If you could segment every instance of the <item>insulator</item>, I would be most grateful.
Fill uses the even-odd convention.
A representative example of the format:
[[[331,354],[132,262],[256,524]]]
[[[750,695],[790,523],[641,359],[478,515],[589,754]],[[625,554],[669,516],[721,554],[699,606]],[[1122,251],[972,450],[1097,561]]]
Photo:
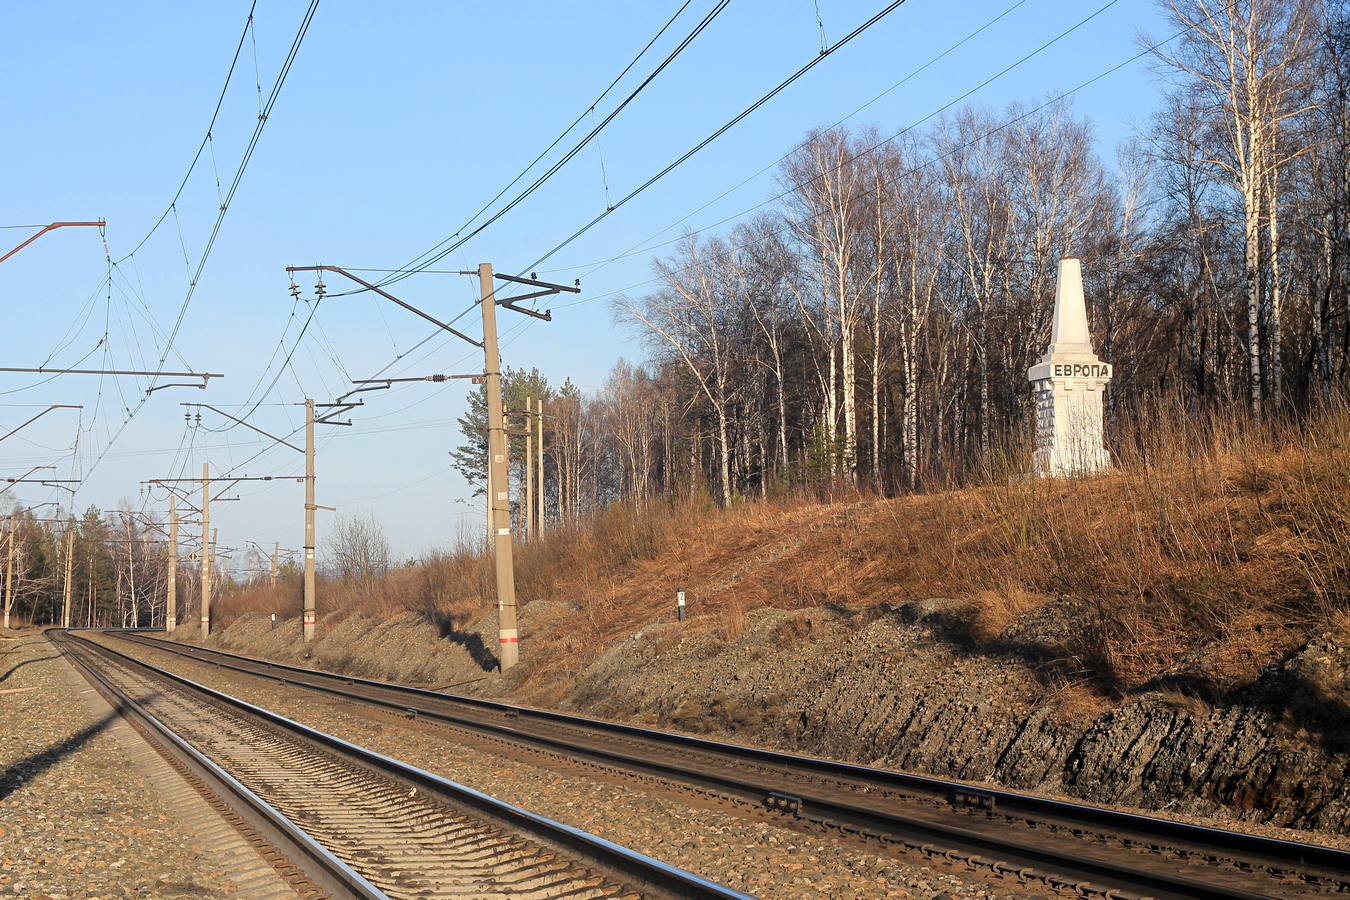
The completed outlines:
[[[289,289],[294,299],[299,299],[300,295],[300,289],[296,283],[292,281]]]

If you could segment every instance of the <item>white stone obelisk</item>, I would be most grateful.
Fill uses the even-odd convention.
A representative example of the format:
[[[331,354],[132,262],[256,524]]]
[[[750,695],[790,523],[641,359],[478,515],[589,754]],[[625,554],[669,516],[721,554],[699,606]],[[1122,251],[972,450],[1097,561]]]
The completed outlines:
[[[1103,394],[1111,375],[1110,367],[1094,354],[1090,341],[1079,260],[1073,257],[1060,260],[1050,346],[1040,362],[1028,371],[1036,395],[1037,445],[1032,462],[1032,473],[1053,476],[1085,475],[1106,471],[1112,466],[1103,441]]]

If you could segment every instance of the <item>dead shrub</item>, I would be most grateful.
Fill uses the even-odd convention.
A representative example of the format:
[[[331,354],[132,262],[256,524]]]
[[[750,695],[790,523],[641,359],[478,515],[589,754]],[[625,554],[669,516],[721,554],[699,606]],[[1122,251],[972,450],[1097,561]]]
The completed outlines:
[[[1212,712],[1212,707],[1202,698],[1191,692],[1176,690],[1165,690],[1160,693],[1160,698],[1163,703],[1185,714],[1197,719],[1204,718]]]
[[[720,610],[721,625],[719,631],[723,640],[727,642],[733,642],[747,630],[747,622],[744,609],[735,599],[729,599]]]
[[[794,615],[783,618],[775,626],[772,633],[773,644],[779,649],[790,649],[814,641],[817,637],[815,630],[815,624],[810,616]]]
[[[1045,603],[1050,598],[1033,593],[1015,585],[1011,585],[1001,590],[980,590],[962,605],[959,614],[965,618],[968,628],[967,633],[977,646],[987,647],[992,644],[1023,616]]]
[[[1110,705],[1092,685],[1083,681],[1063,681],[1048,691],[1041,701],[1042,705],[1050,707],[1056,720],[1077,730],[1084,730],[1102,715],[1109,710]]]

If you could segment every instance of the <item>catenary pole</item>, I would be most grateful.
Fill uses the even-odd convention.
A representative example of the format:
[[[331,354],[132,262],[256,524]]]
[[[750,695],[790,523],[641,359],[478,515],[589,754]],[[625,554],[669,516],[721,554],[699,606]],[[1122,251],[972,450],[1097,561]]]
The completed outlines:
[[[506,471],[506,440],[496,322],[496,302],[491,263],[481,263],[478,269],[483,319],[488,431],[489,508],[491,512],[499,613],[500,669],[504,671],[517,664],[519,653],[509,507],[509,482]]]
[[[315,634],[316,614],[315,598],[316,588],[315,555],[315,510],[314,425],[314,401],[306,398],[306,442],[305,449],[306,471],[306,499],[304,593],[303,622],[303,639],[308,642]]]
[[[541,538],[544,530],[545,508],[544,450],[544,401],[542,397],[538,401],[538,414],[539,435],[537,451],[537,487],[538,509],[536,520],[536,536]]]
[[[493,467],[489,466],[487,472],[486,489],[483,493],[483,507],[487,514],[487,551],[492,552],[497,544],[497,517],[493,510],[493,471]],[[487,449],[487,455],[491,456],[491,440]]]
[[[172,634],[177,624],[177,573],[178,551],[178,520],[176,510],[176,496],[170,493],[170,532],[169,536],[170,546],[167,586],[166,611],[165,628],[167,633]]]
[[[212,588],[214,588],[214,579],[216,567],[215,564],[216,553],[218,548],[218,528],[213,527],[211,531],[211,539],[209,547],[209,558],[210,562],[209,577],[212,583]]]
[[[68,526],[65,568],[65,584],[62,623],[63,628],[70,628],[72,595],[73,545],[75,522],[72,516]]]
[[[536,534],[534,524],[534,493],[533,432],[532,414],[533,408],[533,398],[526,397],[526,438],[524,464],[526,477],[525,492],[526,496],[522,514],[525,537],[532,541]]]
[[[202,639],[208,638],[210,631],[211,582],[212,578],[209,513],[210,491],[209,463],[203,462],[202,538],[201,559],[201,612],[200,617]]]
[[[8,527],[7,531],[8,541],[5,594],[3,617],[3,627],[6,629],[10,628],[13,597],[13,574],[16,538],[14,530],[13,514],[8,515]]]

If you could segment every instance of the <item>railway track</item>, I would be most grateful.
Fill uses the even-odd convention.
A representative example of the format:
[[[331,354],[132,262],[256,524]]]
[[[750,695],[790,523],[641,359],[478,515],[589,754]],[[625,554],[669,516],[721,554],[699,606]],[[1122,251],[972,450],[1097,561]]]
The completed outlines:
[[[438,897],[495,898],[566,898],[570,900],[752,900],[742,894],[564,825],[543,818],[214,691],[78,637],[53,632],[55,642],[111,703],[195,779],[216,805],[285,874],[302,896],[369,900]]]
[[[921,777],[733,745],[635,727],[307,670],[126,634],[123,639],[287,686],[323,693],[417,728],[436,730],[456,739],[509,748],[527,747],[538,756],[582,764],[606,774],[711,797],[744,810],[769,810],[799,826],[918,852],[935,859],[1023,882],[1037,882],[1082,896],[1180,898],[1300,898],[1350,895],[1350,854],[1328,848],[1269,839]]]

